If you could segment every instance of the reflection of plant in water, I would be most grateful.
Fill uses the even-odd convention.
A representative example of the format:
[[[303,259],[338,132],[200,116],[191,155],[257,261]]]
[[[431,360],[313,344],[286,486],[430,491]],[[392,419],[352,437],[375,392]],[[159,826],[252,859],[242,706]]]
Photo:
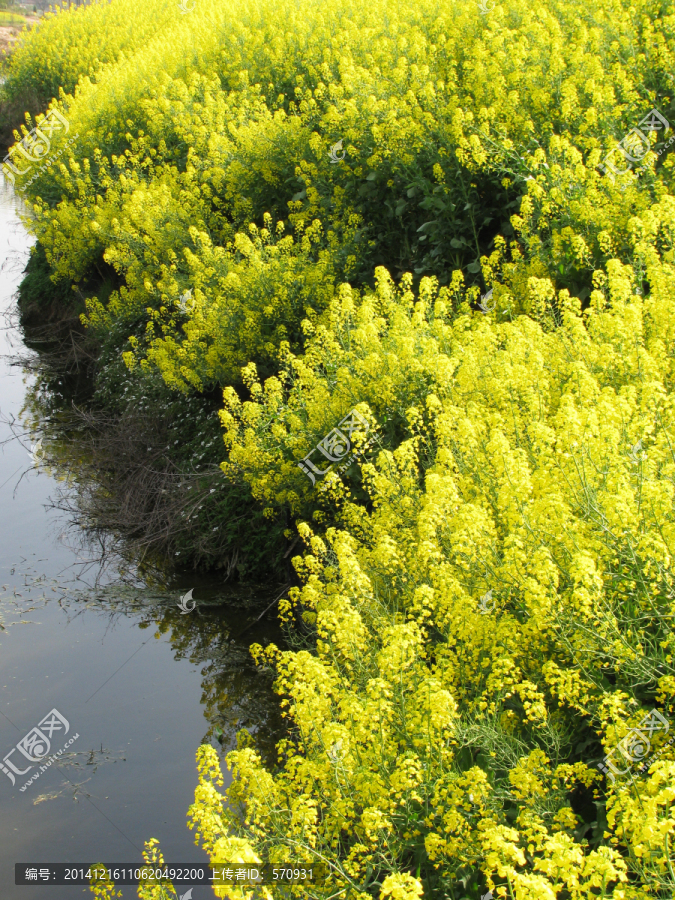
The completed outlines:
[[[102,533],[116,536],[122,553],[167,568],[168,561],[224,570],[227,576],[279,579],[285,571],[283,524],[265,528],[262,508],[242,479],[225,476],[220,468],[225,452],[217,411],[219,403],[209,396],[187,397],[168,390],[156,376],[130,378],[126,369],[111,362],[103,364],[92,401],[86,390],[81,402],[75,385],[70,396],[60,381],[33,364],[37,379],[28,392],[18,431],[42,435],[41,459],[53,467],[61,486],[52,505],[66,513],[72,526],[98,539]]]
[[[102,743],[100,750],[92,749],[88,751],[68,752],[62,754],[58,760],[57,771],[66,768],[72,768],[81,769],[83,774],[88,771],[90,776],[79,782],[72,781],[66,776],[67,782],[59,790],[41,794],[33,800],[33,805],[67,795],[72,795],[73,800],[77,800],[79,793],[89,798],[90,794],[81,787],[90,781],[100,765],[112,762],[127,761],[122,751],[113,752],[103,748]]]
[[[44,607],[49,599],[46,593],[58,593],[58,582],[40,572],[24,558],[21,566],[16,565],[11,568],[9,574],[14,580],[10,594],[10,584],[6,583],[0,586],[0,629],[3,630],[17,624],[30,624],[32,621],[24,618],[28,613]],[[15,621],[5,621],[2,616],[3,612],[15,617]]]
[[[95,774],[99,766],[109,762],[126,761],[126,758],[122,755],[122,751],[114,752],[103,748],[102,744],[99,750],[93,749],[85,751],[71,752],[63,753],[59,760],[59,764],[66,767],[78,767],[92,766],[91,775]]]
[[[283,725],[270,674],[255,666],[248,649],[250,643],[280,642],[277,625],[268,621],[256,622],[242,634],[242,609],[251,608],[251,619],[255,619],[262,590],[218,591],[201,587],[199,592],[207,597],[192,616],[183,616],[175,603],[181,589],[144,588],[130,584],[113,583],[92,588],[71,589],[61,600],[61,605],[69,614],[78,615],[85,609],[100,609],[110,617],[111,624],[120,616],[136,616],[140,630],[154,628],[157,639],[166,634],[177,659],[187,659],[201,670],[204,714],[209,725],[203,740],[207,742],[215,738],[226,753],[236,745],[236,732],[243,728],[250,730],[255,745],[262,756],[271,761],[275,758],[275,743],[283,733]]]
[[[241,631],[241,613],[210,607],[197,621],[191,616],[182,616],[177,608],[161,607],[161,618],[154,618],[159,633],[171,632],[170,640],[177,658],[188,658],[192,664],[201,666],[202,684],[202,703],[209,726],[204,742],[216,737],[226,753],[236,745],[235,735],[243,727],[251,732],[258,751],[271,762],[275,757],[275,744],[282,734],[283,726],[277,697],[272,690],[272,677],[255,666],[248,650],[249,642],[270,639],[265,633],[277,630],[263,623],[249,628],[241,641],[230,638],[230,633]]]

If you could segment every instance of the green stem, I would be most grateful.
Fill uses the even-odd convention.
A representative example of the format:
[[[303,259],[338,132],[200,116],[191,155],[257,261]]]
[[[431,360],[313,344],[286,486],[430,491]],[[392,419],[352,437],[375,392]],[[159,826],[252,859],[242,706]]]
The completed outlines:
[[[664,839],[666,858],[667,864],[670,875],[675,883],[675,873],[672,866],[669,847],[669,836],[667,832]]]

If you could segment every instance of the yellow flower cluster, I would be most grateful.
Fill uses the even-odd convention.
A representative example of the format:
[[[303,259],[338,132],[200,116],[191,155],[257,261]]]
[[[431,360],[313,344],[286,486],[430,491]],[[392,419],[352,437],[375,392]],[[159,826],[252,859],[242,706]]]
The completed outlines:
[[[49,258],[55,276],[78,282],[107,263],[123,286],[90,298],[87,322],[105,336],[113,323],[133,339],[126,359],[158,367],[170,385],[183,389],[237,382],[239,368],[252,360],[268,368],[282,341],[300,346],[299,325],[307,310],[322,312],[338,280],[369,284],[376,264],[437,276],[446,287],[459,267],[479,278],[481,254],[494,251],[482,273],[489,286],[499,270],[498,309],[546,320],[554,285],[583,300],[590,294],[592,272],[618,254],[642,278],[645,267],[633,244],[632,216],[644,214],[670,183],[672,160],[649,152],[641,178],[601,179],[595,166],[618,139],[655,106],[670,116],[674,53],[668,17],[654,19],[649,2],[588,9],[578,0],[549,0],[532,11],[525,0],[503,0],[486,18],[471,4],[358,2],[298,7],[294,0],[267,2],[201,0],[188,16],[169,0],[148,0],[141,11],[129,0],[116,0],[54,15],[28,36],[13,61],[10,82],[28,91],[36,78],[44,91],[56,81],[74,94],[61,94],[60,108],[81,140],[27,188],[36,215],[32,225]],[[188,290],[196,297],[192,311],[176,316],[178,300]],[[346,159],[333,166],[328,150],[340,138]],[[517,238],[508,261],[495,235]],[[120,23],[134,20],[133,32]]]
[[[40,27],[22,34],[18,51],[10,54],[4,90],[11,100],[19,101],[32,94],[31,102],[42,98],[47,100],[52,96],[58,97],[60,91],[72,93],[81,76],[91,76],[104,65],[115,62],[121,53],[132,53],[151,39],[155,34],[175,21],[176,15],[175,4],[170,0],[141,7],[129,2],[95,3],[86,9],[79,7],[75,9],[54,5],[41,18]]]
[[[235,778],[224,796],[215,750],[201,748],[192,826],[212,859],[323,864],[326,884],[289,886],[281,896],[366,898],[477,897],[488,890],[508,900],[665,900],[675,893],[673,753],[665,750],[640,777],[606,781],[595,764],[629,738],[651,708],[675,722],[673,531],[674,521],[675,200],[669,156],[658,156],[656,131],[642,170],[610,180],[596,170],[603,156],[653,108],[672,121],[673,17],[652,3],[500,0],[486,16],[473,4],[342,0],[334,4],[200,0],[194,14],[158,21],[156,36],[116,46],[126,51],[90,76],[83,64],[78,89],[60,105],[81,138],[77,155],[31,184],[35,229],[56,277],[79,282],[104,263],[116,270],[115,290],[88,299],[87,323],[102,335],[121,335],[128,367],[141,378],[152,367],[176,390],[224,389],[225,472],[245,479],[271,519],[291,514],[305,548],[293,561],[302,582],[279,607],[285,622],[304,631],[302,649],[253,648],[259,664],[273,667],[289,728],[273,772],[246,741],[228,757]],[[312,485],[298,464],[353,409],[379,439],[340,476],[333,471]],[[43,34],[69,23],[77,47],[82,24],[105,21],[97,4],[71,18],[52,17]],[[46,46],[34,39],[18,55],[17,71]],[[248,899],[246,888],[218,886],[216,896]],[[480,277],[494,294],[477,312]],[[346,156],[334,165],[328,150],[341,139]],[[166,5],[148,0],[143,22]]]
[[[504,321],[466,311],[460,294],[424,278],[415,297],[406,278],[397,289],[386,270],[378,270],[376,288],[357,301],[344,285],[298,359],[287,352],[285,373],[260,385],[249,370],[250,401],[242,403],[228,390],[223,418],[230,450],[228,466],[238,466],[272,511],[286,502],[307,510],[311,485],[291,461],[305,450],[303,429],[319,435],[355,404],[370,421],[407,423],[409,436],[341,480],[330,473],[315,490],[322,513],[298,526],[307,552],[294,561],[305,582],[282,612],[299,612],[316,630],[316,653],[256,649],[258,657],[274,665],[293,736],[282,748],[283,769],[272,779],[250,748],[231,754],[235,780],[227,796],[246,808],[247,834],[258,853],[276,854],[297,845],[311,858],[330,858],[337,883],[349,883],[356,897],[381,872],[383,896],[409,896],[409,882],[395,880],[417,865],[429,897],[473,869],[481,869],[498,896],[583,898],[668,896],[674,888],[670,852],[674,764],[663,756],[641,781],[612,784],[596,843],[578,839],[585,829],[582,797],[599,804],[602,776],[589,765],[614,747],[654,704],[669,718],[674,709],[671,617],[675,611],[671,565],[675,415],[671,398],[675,273],[662,237],[675,223],[675,203],[666,196],[634,225],[650,291],[646,299],[634,292],[634,273],[616,258],[597,271],[591,305],[584,314],[563,290],[550,299],[561,324],[550,329],[524,315]],[[490,590],[494,609],[487,615],[479,601]],[[327,516],[336,524],[319,534]]]

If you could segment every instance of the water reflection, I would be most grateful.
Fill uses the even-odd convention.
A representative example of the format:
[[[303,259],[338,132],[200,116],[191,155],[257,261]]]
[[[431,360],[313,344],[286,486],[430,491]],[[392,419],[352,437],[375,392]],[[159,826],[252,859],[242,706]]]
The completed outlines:
[[[224,573],[209,577],[171,572],[149,555],[140,564],[117,534],[83,524],[60,499],[87,488],[87,440],[62,413],[72,399],[69,386],[44,375],[17,333],[13,299],[32,241],[19,223],[14,195],[0,189],[0,308],[10,314],[0,338],[0,505],[0,615],[6,630],[0,632],[0,759],[53,707],[66,717],[79,738],[55,766],[23,792],[0,773],[0,897],[5,900],[36,900],[45,896],[40,887],[14,886],[15,862],[84,862],[102,859],[140,863],[144,840],[157,836],[168,862],[205,862],[185,822],[196,784],[195,753],[201,741],[211,741],[224,755],[234,745],[237,729],[248,728],[263,755],[272,761],[282,722],[268,676],[255,669],[247,649],[252,642],[280,641],[273,608],[258,622],[259,611],[275,597],[282,584],[235,586],[225,583]],[[177,602],[190,588],[198,605],[184,616]],[[50,900],[71,900],[73,888],[50,886]],[[29,449],[40,437],[44,454],[36,468]],[[205,886],[193,890],[193,900],[204,900],[213,894]],[[136,896],[135,888],[121,888],[124,900]],[[10,364],[21,355],[23,368]]]
[[[281,644],[282,636],[273,617],[256,623],[260,597],[250,585],[243,589],[219,587],[202,577],[194,591],[195,609],[187,615],[182,612],[179,604],[182,588],[161,590],[121,583],[110,584],[84,590],[74,590],[59,599],[60,605],[71,615],[81,615],[86,610],[96,609],[107,613],[111,627],[120,618],[135,624],[141,632],[152,627],[155,636],[167,635],[176,660],[188,660],[193,666],[200,666],[203,710],[208,726],[201,742],[211,742],[225,754],[236,745],[236,734],[243,727],[250,732],[259,751],[271,763],[275,756],[275,745],[281,735],[283,727],[277,695],[273,691],[270,677],[253,664],[248,648],[252,642]]]

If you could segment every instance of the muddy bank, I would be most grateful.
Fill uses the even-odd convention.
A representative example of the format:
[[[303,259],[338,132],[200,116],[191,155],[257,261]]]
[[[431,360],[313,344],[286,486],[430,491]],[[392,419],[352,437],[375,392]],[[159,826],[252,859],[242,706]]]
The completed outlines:
[[[216,389],[188,395],[169,390],[156,372],[130,374],[121,356],[125,345],[120,335],[110,334],[106,342],[95,339],[79,321],[88,295],[107,296],[118,283],[113,269],[102,264],[74,290],[63,282],[53,283],[42,248],[34,246],[17,294],[20,325],[26,347],[33,351],[23,360],[37,375],[36,389],[30,393],[28,406],[36,424],[44,433],[42,451],[47,461],[62,472],[64,488],[55,502],[86,531],[116,534],[136,559],[203,571],[218,570],[230,581],[269,581],[272,595],[294,582],[284,522],[270,523],[243,480],[223,473],[219,464],[226,458],[218,412],[222,405],[222,392]],[[69,443],[68,451],[63,452],[65,436]],[[73,441],[79,452],[72,453]]]

